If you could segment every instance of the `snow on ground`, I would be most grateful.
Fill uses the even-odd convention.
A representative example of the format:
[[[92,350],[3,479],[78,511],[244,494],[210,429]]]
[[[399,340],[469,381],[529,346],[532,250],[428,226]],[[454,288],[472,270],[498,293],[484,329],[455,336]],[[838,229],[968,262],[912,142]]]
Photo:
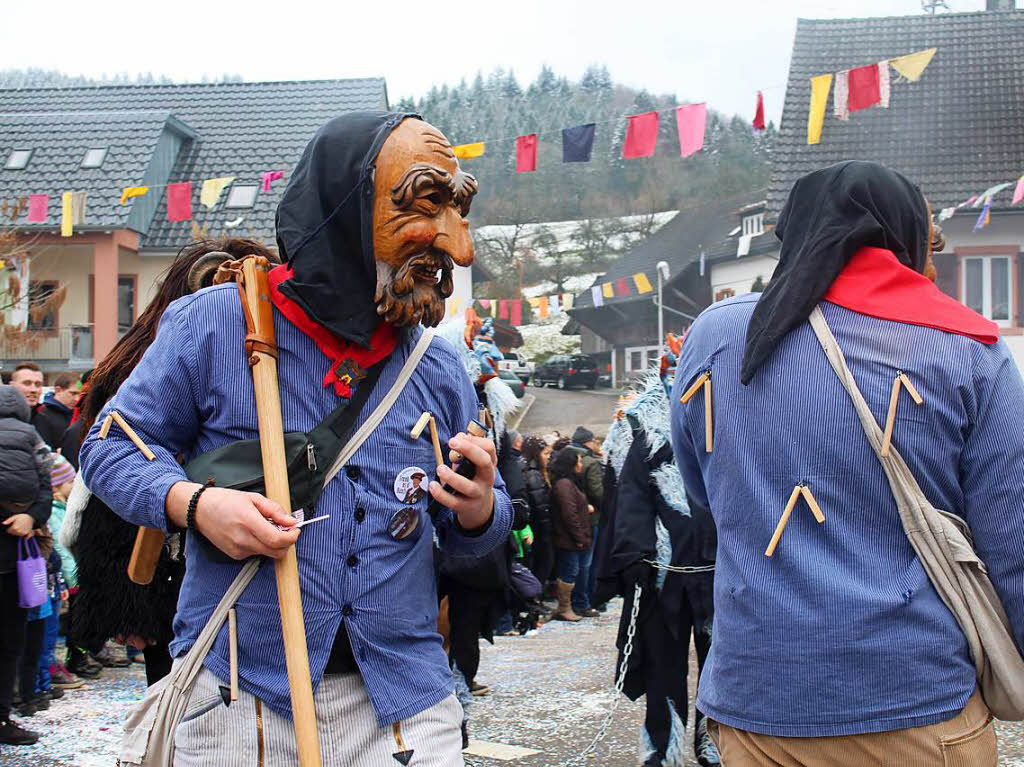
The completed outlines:
[[[544,360],[553,355],[579,353],[581,349],[580,335],[562,335],[561,331],[570,318],[568,314],[562,312],[557,315],[528,325],[520,326],[519,330],[523,340],[523,345],[516,350],[530,361]]]

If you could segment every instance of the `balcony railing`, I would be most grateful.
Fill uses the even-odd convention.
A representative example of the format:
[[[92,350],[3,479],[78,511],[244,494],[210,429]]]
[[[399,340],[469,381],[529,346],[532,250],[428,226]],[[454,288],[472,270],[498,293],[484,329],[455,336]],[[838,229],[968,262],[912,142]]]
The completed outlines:
[[[46,368],[65,368],[69,369],[91,367],[93,363],[93,346],[92,327],[88,325],[71,325],[52,330],[24,331],[0,334],[0,362],[15,362],[23,360],[34,360]]]

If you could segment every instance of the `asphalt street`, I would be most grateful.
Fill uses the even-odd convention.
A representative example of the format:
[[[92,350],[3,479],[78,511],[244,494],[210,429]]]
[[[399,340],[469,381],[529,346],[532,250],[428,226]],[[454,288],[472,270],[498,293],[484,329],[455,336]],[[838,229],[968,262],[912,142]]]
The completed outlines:
[[[530,385],[526,390],[537,398],[520,423],[518,429],[523,434],[539,433],[545,434],[555,431],[569,436],[577,426],[584,425],[601,438],[607,433],[618,399],[618,392],[608,388],[559,390],[554,388],[543,388]]]

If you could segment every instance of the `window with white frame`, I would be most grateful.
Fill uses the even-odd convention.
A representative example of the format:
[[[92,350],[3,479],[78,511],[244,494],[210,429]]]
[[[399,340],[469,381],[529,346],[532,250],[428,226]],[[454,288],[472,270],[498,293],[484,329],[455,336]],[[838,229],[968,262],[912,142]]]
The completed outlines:
[[[764,233],[764,212],[744,216],[742,219],[742,231],[743,235],[750,235],[755,236]]]
[[[33,149],[22,150],[16,149],[11,151],[5,165],[5,169],[12,170],[21,170],[26,168],[30,160],[33,153]]]
[[[259,187],[256,185],[242,185],[234,184],[231,188],[224,207],[228,209],[246,209],[254,207],[254,205]]]
[[[1012,280],[1013,273],[1011,257],[1007,256],[964,257],[961,262],[961,295],[963,303],[980,314],[1004,327],[1012,325],[1014,314]]]
[[[86,150],[81,163],[81,168],[101,168],[107,153],[107,148],[92,148]]]
[[[625,348],[625,364],[627,373],[645,372],[649,367],[651,362],[657,358],[659,346],[645,346],[643,347],[629,347]]]

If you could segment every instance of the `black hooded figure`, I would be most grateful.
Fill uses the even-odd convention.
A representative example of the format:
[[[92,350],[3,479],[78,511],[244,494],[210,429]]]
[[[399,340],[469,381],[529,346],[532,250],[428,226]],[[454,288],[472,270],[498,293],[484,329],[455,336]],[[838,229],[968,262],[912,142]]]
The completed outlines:
[[[375,303],[376,276],[373,237],[374,166],[378,155],[391,132],[406,118],[419,118],[415,113],[377,112],[353,112],[327,122],[307,145],[289,181],[276,214],[278,254],[292,268],[294,276],[280,284],[281,292],[300,306],[310,318],[339,337],[369,348],[371,334],[380,322]]]

